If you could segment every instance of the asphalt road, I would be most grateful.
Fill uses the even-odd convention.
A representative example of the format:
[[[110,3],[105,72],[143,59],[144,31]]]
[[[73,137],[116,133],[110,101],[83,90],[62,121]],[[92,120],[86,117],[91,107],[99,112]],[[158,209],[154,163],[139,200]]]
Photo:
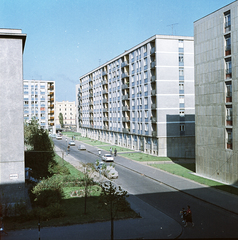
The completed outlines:
[[[196,225],[192,228],[191,226],[185,227],[180,238],[238,238],[238,215],[237,215],[191,196],[162,184],[141,174],[139,174],[133,171],[118,165],[115,162],[117,170],[119,174],[119,178],[114,181],[130,193],[138,197],[147,203],[174,219],[182,225],[179,213],[181,208],[190,205],[193,213],[193,220]],[[93,154],[86,151],[78,151],[77,147],[71,147],[70,152],[71,155],[83,162],[88,162],[93,163],[99,158]],[[63,149],[66,149],[66,142],[63,137],[63,140],[54,141],[56,146]]]

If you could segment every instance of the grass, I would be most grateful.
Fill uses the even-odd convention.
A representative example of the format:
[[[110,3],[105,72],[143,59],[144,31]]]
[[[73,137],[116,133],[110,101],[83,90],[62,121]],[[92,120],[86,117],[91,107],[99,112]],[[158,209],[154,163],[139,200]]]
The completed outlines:
[[[102,207],[100,194],[101,190],[100,186],[94,184],[90,189],[90,195],[87,199],[87,210],[85,215],[85,207],[84,188],[83,186],[79,187],[66,186],[71,184],[66,183],[63,188],[64,196],[60,204],[60,208],[64,210],[64,216],[56,218],[50,218],[44,221],[41,220],[41,227],[62,226],[75,224],[90,223],[100,221],[110,221],[110,214],[108,210]],[[37,228],[38,224],[38,219],[36,218],[29,220],[22,220],[25,219],[21,216],[17,217],[5,217],[4,220],[6,231],[33,228]],[[71,176],[76,177],[82,177],[85,175],[70,164],[62,159],[60,156],[56,155],[55,159],[60,165],[68,168]],[[124,211],[118,212],[116,219],[134,218],[139,216],[130,207]],[[60,179],[64,177],[62,174],[59,178]],[[79,198],[78,193],[82,193]]]
[[[62,132],[62,134],[67,136],[68,137],[77,136],[81,136],[81,133],[73,132]]]
[[[127,151],[125,152],[130,151],[132,151],[130,149],[118,146],[109,145],[107,146],[100,146],[101,149],[108,151],[110,151],[110,149],[111,147],[114,154],[115,147],[117,149],[117,153],[123,152]]]
[[[218,182],[205,178],[195,175],[195,163],[173,164],[175,163],[167,163],[163,164],[149,164],[154,167],[165,171],[182,177],[192,180],[201,184],[227,192],[237,195],[238,195],[238,188]]]
[[[142,153],[127,153],[123,154],[123,158],[124,157],[137,161],[142,162],[154,161],[152,162],[161,161],[171,161],[171,159],[167,157],[161,157],[153,156],[148,154]]]

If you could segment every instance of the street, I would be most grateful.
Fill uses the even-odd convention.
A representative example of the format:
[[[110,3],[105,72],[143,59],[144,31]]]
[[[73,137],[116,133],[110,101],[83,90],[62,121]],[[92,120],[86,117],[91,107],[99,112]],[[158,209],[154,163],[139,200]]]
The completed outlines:
[[[119,174],[119,178],[114,181],[124,189],[162,212],[177,221],[183,226],[180,217],[179,212],[184,206],[186,209],[189,204],[193,213],[193,219],[195,226],[188,225],[183,231],[180,238],[238,238],[238,232],[237,227],[238,223],[238,215],[206,202],[192,196],[194,191],[199,191],[199,189],[193,190],[189,190],[187,194],[177,190],[153,179],[147,177],[143,175],[143,169],[149,168],[140,164],[141,173],[136,172],[125,167],[121,166],[120,162],[124,160],[122,155],[118,155],[115,160],[114,163]],[[76,146],[70,148],[70,155],[76,158],[80,161],[94,163],[100,156],[91,153],[93,152],[97,154],[96,147],[86,145],[87,151],[79,151],[77,147],[79,143],[76,140]],[[56,146],[66,150],[67,146],[64,136],[62,140],[54,140]],[[152,168],[151,171],[157,171]],[[168,179],[170,175],[168,174]]]

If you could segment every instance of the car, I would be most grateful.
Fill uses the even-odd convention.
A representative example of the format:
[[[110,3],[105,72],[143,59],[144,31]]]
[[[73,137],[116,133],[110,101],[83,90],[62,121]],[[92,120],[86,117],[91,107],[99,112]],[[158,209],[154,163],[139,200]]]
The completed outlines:
[[[107,166],[105,170],[104,169],[104,174],[108,179],[117,178],[118,178],[118,172],[116,171],[114,166]]]
[[[52,133],[48,135],[50,136],[48,137],[55,138],[57,137],[57,135]]]
[[[75,143],[72,139],[69,143],[70,146],[75,146]]]
[[[62,140],[62,136],[58,135],[56,137],[57,140]]]
[[[105,161],[114,161],[114,157],[110,154],[105,154],[102,156],[102,160]]]
[[[86,150],[86,149],[85,145],[79,145],[78,148],[78,150]]]

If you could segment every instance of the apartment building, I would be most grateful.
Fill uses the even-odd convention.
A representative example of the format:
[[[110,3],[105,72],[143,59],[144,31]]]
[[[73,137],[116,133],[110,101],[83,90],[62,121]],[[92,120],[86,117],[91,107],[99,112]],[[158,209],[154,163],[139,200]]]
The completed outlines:
[[[27,121],[31,120],[34,117],[39,120],[39,122],[40,126],[52,132],[55,132],[55,82],[53,81],[31,80],[24,80],[24,120]]]
[[[64,127],[69,128],[76,128],[76,108],[75,101],[71,102],[67,101],[64,101],[60,102],[56,102],[55,113],[56,122],[56,126],[60,126],[59,115],[61,112],[63,116],[63,119]]]
[[[193,37],[159,35],[155,35],[97,68],[80,77],[80,81],[76,88],[77,94],[78,116],[78,130],[85,136],[104,141],[117,145],[159,156],[166,156],[180,158],[194,158],[195,122],[194,115],[195,111],[194,98],[194,50]]]
[[[25,174],[24,151],[24,139],[23,116],[23,106],[22,102],[23,98],[23,54],[26,38],[26,34],[23,34],[21,29],[0,29],[0,52],[1,50],[0,59],[0,82],[1,84],[0,93],[0,140],[0,203],[3,205],[17,202],[17,201],[25,199]]]
[[[195,92],[196,138],[196,172],[200,175],[230,184],[237,184],[238,174],[238,157],[237,153],[238,127],[237,117],[238,105],[238,91],[237,87],[238,81],[237,69],[238,65],[237,57],[238,53],[238,42],[237,38],[238,28],[238,1],[236,1],[200,19],[194,23],[195,61]]]

